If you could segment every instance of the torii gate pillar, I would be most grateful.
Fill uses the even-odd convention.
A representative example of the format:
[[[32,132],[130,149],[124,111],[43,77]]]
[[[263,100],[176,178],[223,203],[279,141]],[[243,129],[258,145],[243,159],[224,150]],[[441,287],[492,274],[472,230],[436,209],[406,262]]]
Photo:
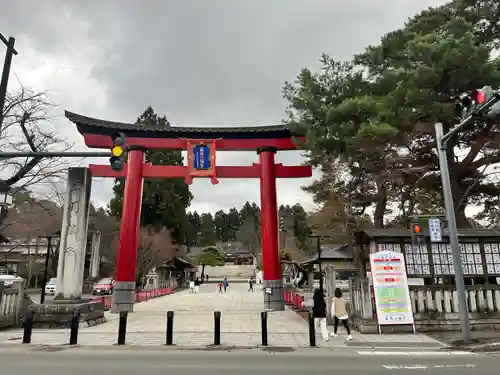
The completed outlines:
[[[278,212],[276,190],[276,181],[275,156],[277,148],[268,146],[260,148],[256,151],[260,156],[260,166],[261,170],[260,179],[261,205],[262,249],[264,305],[266,310],[280,311],[285,309],[284,298],[284,292],[279,250],[278,233]]]
[[[145,157],[145,149],[141,147],[131,146],[128,155],[127,172],[125,182],[125,186],[123,202],[123,207],[120,230],[119,245],[116,266],[116,282],[113,293],[111,313],[129,312],[133,312],[135,300],[135,283],[137,255],[137,250],[139,243],[139,231],[141,211],[143,187],[143,173]]]

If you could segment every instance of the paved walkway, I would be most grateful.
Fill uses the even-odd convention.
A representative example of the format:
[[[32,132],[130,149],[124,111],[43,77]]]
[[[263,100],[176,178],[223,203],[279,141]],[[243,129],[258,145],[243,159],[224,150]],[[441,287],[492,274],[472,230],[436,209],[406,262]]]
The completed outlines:
[[[167,311],[174,311],[174,342],[177,346],[194,347],[202,347],[213,344],[214,330],[214,311],[221,311],[221,345],[244,347],[254,347],[261,344],[261,328],[260,313],[263,309],[263,297],[261,291],[247,292],[248,284],[232,283],[226,293],[219,294],[214,283],[202,285],[198,294],[190,294],[188,290],[136,304],[134,313],[129,314],[127,332],[127,345],[165,345],[166,319]],[[309,343],[307,323],[294,312],[288,309],[280,312],[269,312],[268,317],[268,342],[269,346],[292,347],[308,347]],[[108,322],[97,326],[79,329],[79,345],[111,345],[117,342],[118,316],[106,312]],[[362,335],[355,332],[351,344],[364,346],[373,342],[375,346],[400,346],[401,342],[412,342],[413,346],[441,346],[438,342],[424,335]],[[37,329],[33,331],[32,343],[42,345],[60,345],[69,342],[69,329]],[[21,342],[22,332],[19,328],[15,330],[0,331],[0,344]],[[342,337],[330,340],[327,344],[318,337],[316,345],[330,347],[347,347]]]

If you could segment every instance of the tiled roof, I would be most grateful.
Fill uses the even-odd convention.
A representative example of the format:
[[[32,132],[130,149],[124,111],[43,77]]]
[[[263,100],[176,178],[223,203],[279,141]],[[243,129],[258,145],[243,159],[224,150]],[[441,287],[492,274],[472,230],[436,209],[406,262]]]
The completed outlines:
[[[72,122],[76,124],[80,133],[91,132],[106,135],[122,131],[126,133],[134,132],[136,136],[143,136],[147,133],[155,137],[173,137],[177,138],[184,137],[198,137],[202,138],[208,135],[212,137],[217,135],[234,136],[234,138],[256,137],[263,138],[269,137],[276,138],[288,138],[296,135],[284,125],[257,126],[235,127],[196,127],[174,126],[149,126],[109,121],[87,117],[69,111],[65,111],[65,116]]]

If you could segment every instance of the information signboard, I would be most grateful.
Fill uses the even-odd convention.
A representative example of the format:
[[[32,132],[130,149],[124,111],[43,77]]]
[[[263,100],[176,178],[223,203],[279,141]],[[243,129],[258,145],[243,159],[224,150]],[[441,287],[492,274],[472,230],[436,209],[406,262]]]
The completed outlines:
[[[193,150],[194,154],[194,168],[198,170],[200,169],[205,170],[209,169],[210,167],[210,149],[208,145],[196,145]]]
[[[442,240],[441,226],[441,222],[439,218],[429,218],[428,223],[430,238],[431,242],[441,242]]]
[[[390,251],[380,251],[370,255],[371,273],[373,285],[379,330],[381,325],[414,325],[414,321],[409,291],[405,263],[403,254]]]

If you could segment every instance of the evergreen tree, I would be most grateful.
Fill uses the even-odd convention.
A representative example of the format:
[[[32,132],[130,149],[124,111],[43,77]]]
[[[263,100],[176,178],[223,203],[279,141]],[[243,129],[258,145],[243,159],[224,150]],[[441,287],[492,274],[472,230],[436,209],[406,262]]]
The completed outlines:
[[[233,241],[237,240],[236,239],[236,234],[241,224],[240,220],[240,216],[238,210],[235,208],[231,208],[228,213],[227,216],[227,232],[228,240]]]
[[[166,178],[164,179],[148,179],[144,181],[143,196],[141,211],[141,226],[150,226],[158,231],[162,228],[168,229],[173,240],[178,244],[184,243],[187,227],[187,219],[186,210],[193,197],[188,187],[182,179]],[[146,162],[150,162],[155,165],[183,165],[183,158],[180,151],[174,150],[150,150],[146,157]],[[165,116],[158,116],[150,105],[136,121],[137,126],[169,128],[170,124]],[[125,179],[116,179],[113,189],[114,195],[109,206],[112,215],[120,219],[122,214]]]
[[[214,223],[216,234],[217,239],[220,241],[228,241],[228,228],[227,217],[226,213],[222,210],[220,210],[215,213],[214,218]]]
[[[442,122],[445,133],[460,121],[456,104],[459,96],[486,85],[496,88],[500,87],[500,60],[498,56],[500,15],[498,1],[486,0],[454,0],[441,7],[427,9],[409,20],[402,28],[386,34],[377,45],[371,46],[348,62],[336,61],[325,54],[321,60],[323,67],[316,73],[303,68],[294,84],[285,84],[284,93],[289,103],[289,126],[306,132],[309,163],[322,169],[323,178],[310,188],[319,202],[327,202],[330,191],[340,194],[350,209],[355,206],[357,214],[362,215],[368,207],[372,208],[374,225],[381,229],[387,222],[385,215],[391,207],[397,207],[404,216],[419,214],[419,202],[442,192],[440,176],[436,173],[438,162],[435,152],[434,123]],[[465,215],[465,209],[469,204],[491,206],[492,201],[498,206],[500,187],[492,182],[485,170],[497,168],[500,155],[499,147],[491,147],[491,141],[500,135],[499,119],[488,121],[478,118],[475,124],[448,142],[447,153],[457,224],[463,228],[470,225]]]
[[[200,219],[201,217],[201,222],[199,234],[200,234],[200,245],[207,246],[212,246],[216,244],[217,240],[213,218],[212,214],[208,213],[202,213]]]
[[[199,233],[201,225],[201,220],[199,215],[196,211],[187,213],[187,220],[186,243],[189,248],[194,245],[199,245],[200,237]]]

